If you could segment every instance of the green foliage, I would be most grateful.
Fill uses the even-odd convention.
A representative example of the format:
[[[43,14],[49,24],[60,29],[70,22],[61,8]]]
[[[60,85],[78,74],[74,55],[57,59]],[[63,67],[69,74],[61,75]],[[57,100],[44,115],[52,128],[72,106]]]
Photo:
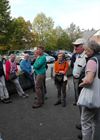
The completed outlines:
[[[34,31],[36,35],[37,33],[37,44],[44,44],[42,45],[47,46],[48,41],[52,33],[53,28],[54,24],[53,20],[49,17],[46,17],[45,14],[41,13],[37,15],[32,24],[33,33]]]
[[[66,33],[67,32],[69,36],[72,41],[72,42],[76,40],[77,38],[81,37],[81,31],[79,27],[80,26],[77,26],[73,23],[71,23],[69,28],[66,29]]]
[[[0,0],[0,32],[6,32],[7,31],[7,27],[10,20],[10,8],[8,0]]]
[[[21,17],[15,18],[11,20],[10,14],[10,10],[9,1],[7,0],[0,0],[0,46],[8,46],[9,49],[29,49],[34,47],[39,44],[43,44],[45,46],[46,50],[56,50],[60,49],[73,50],[72,43],[76,38],[80,37],[81,32],[79,27],[77,27],[74,23],[70,24],[70,27],[65,30],[63,29],[59,26],[55,28],[54,27],[54,22],[52,18],[50,17],[45,17],[47,16],[43,13],[38,14],[34,19],[32,25],[29,21],[25,21],[23,17]]]
[[[32,32],[31,31],[31,23],[28,21],[26,22],[23,17],[18,17],[20,18],[16,18],[12,20],[10,31],[10,38],[9,42],[11,50],[12,49],[28,49],[32,47],[33,46],[33,42],[34,36]]]
[[[32,24],[33,33],[34,31],[36,35],[36,44],[43,44],[47,50],[51,50],[64,49],[72,51],[73,50],[72,43],[75,39],[79,37],[81,32],[79,28],[80,27],[78,27],[74,24],[72,23],[68,29],[64,30],[59,26],[54,29],[54,24],[53,20],[49,17],[45,17],[47,16],[43,13],[41,13],[37,15],[34,20]]]
[[[67,33],[65,32],[64,31],[58,39],[57,43],[58,49],[69,50],[70,50],[71,42],[71,41]]]
[[[11,19],[10,16],[10,8],[8,0],[0,0],[0,45],[7,45],[8,41],[8,34],[9,30],[10,20]]]

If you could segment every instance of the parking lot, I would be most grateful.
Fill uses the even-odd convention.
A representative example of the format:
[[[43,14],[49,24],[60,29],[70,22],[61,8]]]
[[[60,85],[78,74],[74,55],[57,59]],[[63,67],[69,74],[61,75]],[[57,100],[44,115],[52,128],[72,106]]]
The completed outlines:
[[[23,140],[21,139],[28,140],[74,140],[72,139],[77,140],[77,134],[79,133],[75,128],[75,124],[78,122],[79,118],[79,112],[77,107],[73,106],[74,96],[74,92],[72,87],[73,85],[71,77],[69,77],[69,82],[67,92],[67,105],[64,109],[62,106],[54,106],[55,101],[56,103],[57,97],[57,92],[54,83],[53,79],[51,79],[51,74],[50,72],[53,65],[54,64],[50,64],[47,73],[46,86],[47,84],[47,95],[48,99],[44,101],[46,102],[45,103],[43,107],[38,109],[32,109],[32,105],[34,100],[34,94],[31,88],[25,91],[28,95],[29,93],[29,98],[25,99],[20,98],[17,93],[11,94],[11,98],[13,101],[13,103],[7,105],[0,102],[0,112],[1,110],[0,117],[0,132],[2,133],[4,140]]]

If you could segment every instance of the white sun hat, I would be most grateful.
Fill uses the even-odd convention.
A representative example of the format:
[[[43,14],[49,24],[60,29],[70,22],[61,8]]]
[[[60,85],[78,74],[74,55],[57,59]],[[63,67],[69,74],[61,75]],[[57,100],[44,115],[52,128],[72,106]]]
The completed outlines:
[[[85,42],[87,41],[83,38],[81,38],[77,39],[74,43],[73,41],[73,45],[78,45],[87,43]]]

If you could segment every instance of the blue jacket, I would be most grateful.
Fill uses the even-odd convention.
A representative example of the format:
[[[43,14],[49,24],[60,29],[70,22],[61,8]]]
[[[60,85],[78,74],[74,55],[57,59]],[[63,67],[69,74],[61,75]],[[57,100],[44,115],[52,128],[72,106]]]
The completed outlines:
[[[26,60],[22,60],[20,63],[20,67],[23,72],[26,72],[30,74],[32,72],[31,63],[30,61]]]

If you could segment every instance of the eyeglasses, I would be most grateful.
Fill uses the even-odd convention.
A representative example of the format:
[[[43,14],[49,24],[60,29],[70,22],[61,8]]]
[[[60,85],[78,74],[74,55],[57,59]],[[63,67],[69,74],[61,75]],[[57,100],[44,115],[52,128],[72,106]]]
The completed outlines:
[[[75,48],[82,46],[84,44],[77,44],[79,45],[74,45],[74,47],[77,47]]]

